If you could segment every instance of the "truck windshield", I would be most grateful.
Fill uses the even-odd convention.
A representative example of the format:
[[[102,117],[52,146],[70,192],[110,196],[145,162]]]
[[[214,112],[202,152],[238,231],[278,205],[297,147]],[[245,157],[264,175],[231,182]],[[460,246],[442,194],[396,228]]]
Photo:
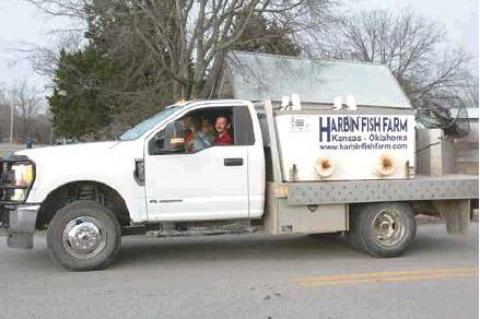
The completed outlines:
[[[165,119],[183,106],[179,105],[174,105],[165,108],[165,109],[153,116],[143,121],[127,131],[120,136],[118,140],[125,141],[131,141],[136,139]]]

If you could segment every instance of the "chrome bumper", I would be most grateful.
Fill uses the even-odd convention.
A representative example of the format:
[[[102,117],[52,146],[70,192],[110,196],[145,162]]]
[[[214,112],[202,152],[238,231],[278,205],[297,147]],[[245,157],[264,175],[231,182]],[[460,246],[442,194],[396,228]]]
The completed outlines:
[[[22,204],[13,206],[9,205],[0,206],[0,217],[1,227],[5,228],[7,233],[7,246],[11,248],[18,248],[29,249],[33,248],[33,236],[34,234],[36,221],[40,205],[36,204]]]

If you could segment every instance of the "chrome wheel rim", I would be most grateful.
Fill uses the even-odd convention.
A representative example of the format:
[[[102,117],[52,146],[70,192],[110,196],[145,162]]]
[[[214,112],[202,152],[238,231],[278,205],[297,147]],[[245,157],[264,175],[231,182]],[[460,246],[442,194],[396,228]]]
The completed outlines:
[[[96,218],[89,216],[82,216],[76,218],[68,223],[64,229],[63,234],[63,245],[67,252],[73,256],[80,259],[88,259],[96,256],[105,248],[106,242],[106,233],[103,224]]]
[[[378,213],[375,216],[372,223],[372,227],[375,238],[381,245],[388,246],[393,246],[398,244],[404,237],[406,231],[406,227],[404,221],[398,211],[392,210],[383,210]]]

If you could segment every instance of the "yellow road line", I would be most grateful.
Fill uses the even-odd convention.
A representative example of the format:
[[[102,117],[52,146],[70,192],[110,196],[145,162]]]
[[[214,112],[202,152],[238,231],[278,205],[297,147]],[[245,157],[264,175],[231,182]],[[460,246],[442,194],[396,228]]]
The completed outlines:
[[[308,283],[298,282],[297,284],[304,287],[317,286],[327,286],[360,284],[373,283],[399,282],[412,281],[416,281],[438,279],[444,279],[460,277],[474,277],[478,275],[477,273],[460,273],[456,274],[443,274],[421,275],[414,276],[394,277],[372,278],[363,279],[347,280],[326,281],[322,282],[306,282]]]
[[[331,279],[354,278],[372,277],[385,276],[395,276],[415,274],[436,273],[466,272],[473,271],[478,271],[478,268],[470,267],[472,268],[442,268],[420,269],[412,270],[392,271],[382,272],[360,273],[349,274],[333,275],[320,276],[308,277],[302,277],[297,279],[308,280],[317,280],[320,278]]]
[[[313,286],[338,285],[352,284],[369,283],[394,282],[415,281],[437,279],[463,277],[471,277],[478,276],[478,268],[448,268],[446,269],[425,269],[419,270],[399,271],[364,273],[309,277],[295,278],[291,280],[297,284],[304,287]]]

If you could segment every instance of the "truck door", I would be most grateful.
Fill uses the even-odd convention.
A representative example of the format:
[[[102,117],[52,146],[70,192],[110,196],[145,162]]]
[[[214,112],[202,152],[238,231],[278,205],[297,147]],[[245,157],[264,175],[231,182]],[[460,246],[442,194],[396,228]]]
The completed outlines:
[[[247,106],[237,106],[233,107],[206,107],[193,110],[180,118],[169,124],[149,141],[145,158],[145,189],[149,220],[177,221],[182,220],[207,220],[218,219],[247,218],[249,213],[248,190],[248,150],[254,142],[251,120]],[[198,132],[199,127],[192,128],[190,122],[198,121],[198,116],[203,121],[208,120],[213,126],[212,134],[216,132],[214,127],[217,117],[226,117],[229,123],[228,133],[232,139],[232,144],[220,145],[213,144],[199,149],[192,149],[194,140],[186,141],[189,129]],[[183,133],[176,129],[183,125]],[[246,114],[250,122],[245,123]],[[194,138],[199,137],[194,133]]]

